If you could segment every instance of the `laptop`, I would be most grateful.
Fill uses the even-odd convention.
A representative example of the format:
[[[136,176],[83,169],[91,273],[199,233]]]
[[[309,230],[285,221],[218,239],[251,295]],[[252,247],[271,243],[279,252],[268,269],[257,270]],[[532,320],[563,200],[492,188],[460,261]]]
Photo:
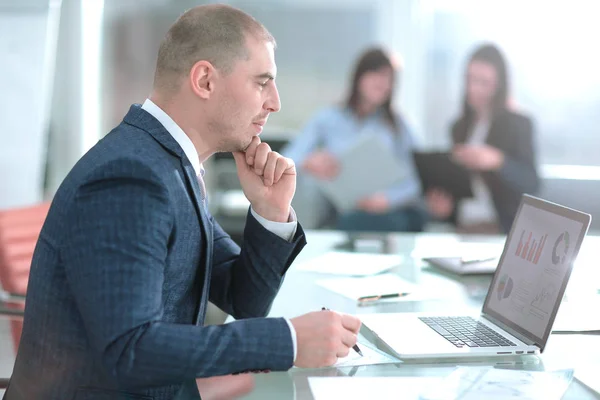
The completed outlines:
[[[401,359],[452,358],[502,356],[528,354],[538,354],[544,351],[575,260],[592,219],[590,215],[526,195],[522,199],[488,292],[480,315],[472,316],[467,315],[455,316],[448,315],[403,313],[397,314],[370,314],[360,316],[367,337],[371,337],[377,346]]]

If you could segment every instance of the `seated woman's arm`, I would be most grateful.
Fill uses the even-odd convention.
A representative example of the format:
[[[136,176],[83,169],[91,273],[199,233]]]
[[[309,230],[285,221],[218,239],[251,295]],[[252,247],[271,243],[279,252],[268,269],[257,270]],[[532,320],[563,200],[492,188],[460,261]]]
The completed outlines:
[[[322,141],[322,125],[323,115],[321,112],[311,119],[297,136],[293,138],[287,146],[283,149],[282,154],[287,157],[292,159],[299,168],[308,157],[311,154],[318,149]]]
[[[339,167],[337,159],[326,149],[320,149],[324,144],[324,135],[328,134],[325,127],[331,125],[331,121],[335,121],[335,115],[329,111],[325,110],[316,115],[312,120],[310,120],[302,132],[284,149],[283,154],[287,157],[293,159],[296,164],[298,169],[322,180],[327,180],[335,178],[339,172]]]
[[[408,205],[414,204],[420,201],[421,197],[422,188],[415,169],[412,153],[415,147],[415,143],[412,133],[406,124],[399,118],[400,131],[399,130],[395,148],[397,157],[406,170],[406,178],[401,182],[389,189],[385,192],[391,209],[398,208]]]

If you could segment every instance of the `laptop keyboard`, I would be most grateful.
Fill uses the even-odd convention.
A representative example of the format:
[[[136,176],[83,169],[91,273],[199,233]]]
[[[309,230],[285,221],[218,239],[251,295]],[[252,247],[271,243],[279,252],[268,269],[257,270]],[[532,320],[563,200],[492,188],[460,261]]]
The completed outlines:
[[[420,317],[419,319],[457,347],[461,348],[466,346],[474,348],[479,347],[517,346],[515,344],[480,322],[470,317]]]

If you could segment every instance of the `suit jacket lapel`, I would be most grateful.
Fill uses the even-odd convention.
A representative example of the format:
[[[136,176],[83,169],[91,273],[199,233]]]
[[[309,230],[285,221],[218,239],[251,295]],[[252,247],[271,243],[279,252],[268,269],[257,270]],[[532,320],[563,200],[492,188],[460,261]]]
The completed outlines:
[[[457,123],[455,127],[452,132],[453,137],[452,138],[454,144],[462,144],[466,142],[470,133],[470,121],[462,117]]]
[[[212,262],[213,232],[212,225],[210,221],[206,210],[201,200],[199,185],[196,174],[190,162],[187,158],[182,148],[162,124],[146,111],[142,109],[140,105],[133,104],[124,119],[124,123],[135,126],[147,132],[167,151],[181,159],[181,166],[184,171],[188,186],[188,191],[192,199],[202,233],[203,240],[200,244],[202,258],[198,267],[199,273],[203,274],[200,280],[202,283],[200,303],[197,310],[195,324],[203,324],[207,305]]]
[[[182,159],[186,156],[183,150],[172,136],[160,122],[150,114],[141,108],[140,104],[133,104],[122,122],[139,128],[147,132],[166,150],[170,153]]]
[[[201,244],[202,248],[199,272],[203,272],[201,297],[199,306],[197,310],[197,314],[194,323],[198,325],[203,324],[208,300],[209,285],[211,273],[213,241],[213,234],[212,225],[209,219],[204,205],[201,199],[199,184],[193,166],[188,162],[183,165],[188,184],[191,189],[195,207],[199,217],[200,225],[204,239]]]
[[[487,136],[486,144],[502,149],[504,149],[503,143],[506,139],[507,132],[504,126],[504,114],[500,114],[495,117],[490,125],[488,137]]]

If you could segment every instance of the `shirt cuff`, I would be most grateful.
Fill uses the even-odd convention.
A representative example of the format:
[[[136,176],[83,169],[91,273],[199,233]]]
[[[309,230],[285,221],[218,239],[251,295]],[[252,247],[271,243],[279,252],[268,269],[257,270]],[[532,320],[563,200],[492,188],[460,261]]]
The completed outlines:
[[[297,337],[295,329],[290,319],[284,318],[287,323],[290,330],[292,340],[293,344],[293,350],[294,358],[293,356],[294,363],[295,363],[297,355]]]
[[[287,223],[270,221],[256,213],[251,206],[251,214],[264,228],[273,233],[279,237],[289,242],[291,242],[296,233],[297,229],[297,220],[295,211],[290,206],[290,213],[289,218]]]

